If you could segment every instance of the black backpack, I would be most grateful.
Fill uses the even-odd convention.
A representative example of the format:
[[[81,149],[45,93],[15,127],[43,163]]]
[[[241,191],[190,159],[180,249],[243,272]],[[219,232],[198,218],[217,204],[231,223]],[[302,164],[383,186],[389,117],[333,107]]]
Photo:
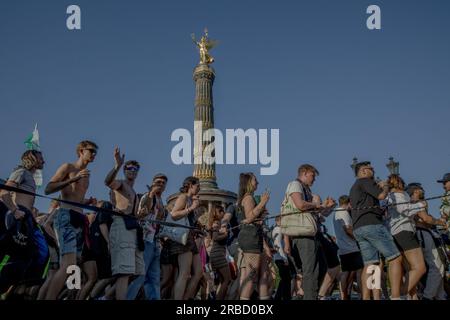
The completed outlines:
[[[16,220],[9,210],[7,208],[4,203],[0,202],[0,256],[9,255],[9,256],[22,257],[26,258],[31,256],[33,252],[36,248],[33,240],[34,234],[34,222],[31,213],[27,211],[23,219]]]

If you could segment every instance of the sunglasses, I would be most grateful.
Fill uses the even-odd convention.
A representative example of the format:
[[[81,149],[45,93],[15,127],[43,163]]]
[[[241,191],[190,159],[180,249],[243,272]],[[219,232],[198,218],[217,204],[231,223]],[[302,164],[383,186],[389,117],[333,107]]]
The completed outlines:
[[[129,166],[124,168],[126,169],[124,170],[138,172],[139,170],[139,168],[135,166]]]
[[[95,149],[87,148],[83,150],[88,150],[92,155],[96,155],[97,154],[97,150]]]

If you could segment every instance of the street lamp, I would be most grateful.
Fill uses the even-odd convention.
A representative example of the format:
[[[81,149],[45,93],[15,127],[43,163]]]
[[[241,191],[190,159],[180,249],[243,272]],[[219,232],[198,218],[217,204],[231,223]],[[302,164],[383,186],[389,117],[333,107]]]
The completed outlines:
[[[355,174],[355,169],[358,162],[358,159],[355,157],[354,156],[352,164],[350,166],[352,169]]]
[[[392,155],[389,159],[389,161],[386,165],[386,166],[388,169],[390,174],[399,174],[399,162],[394,161],[394,157],[393,159]]]

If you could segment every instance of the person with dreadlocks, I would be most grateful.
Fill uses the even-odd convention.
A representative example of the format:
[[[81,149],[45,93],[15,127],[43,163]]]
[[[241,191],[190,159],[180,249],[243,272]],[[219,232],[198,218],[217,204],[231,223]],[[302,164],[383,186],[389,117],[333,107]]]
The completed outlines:
[[[36,170],[39,170],[43,168],[45,162],[40,151],[33,150],[29,150],[24,152],[21,158],[21,163],[11,174],[5,185],[8,186],[22,189],[34,193],[36,190],[36,184],[33,176]],[[1,200],[4,204],[14,216],[15,219],[22,219],[29,210],[31,215],[31,211],[34,205],[35,197],[31,195],[1,190],[0,193]]]
[[[10,285],[15,283],[29,276],[30,267],[39,269],[40,265],[45,264],[48,254],[48,248],[33,216],[32,212],[35,200],[35,196],[18,192],[11,192],[4,189],[0,191],[0,202],[7,212],[2,212],[1,217],[2,224],[6,221],[4,230],[1,235],[0,256],[2,260],[6,255],[9,256],[8,265],[0,271],[2,275],[0,279],[0,292]],[[42,170],[45,162],[41,152],[36,150],[29,150],[24,152],[21,158],[21,164],[13,171],[5,184],[8,187],[12,187],[21,189],[27,192],[36,193],[36,184],[33,176],[36,170]]]

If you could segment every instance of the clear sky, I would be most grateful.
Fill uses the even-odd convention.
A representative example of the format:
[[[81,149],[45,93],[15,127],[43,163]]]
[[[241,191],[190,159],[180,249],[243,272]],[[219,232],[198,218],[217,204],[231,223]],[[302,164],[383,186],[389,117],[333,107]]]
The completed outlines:
[[[193,129],[194,87],[192,72],[198,61],[198,53],[190,38],[192,32],[199,35],[207,25],[211,37],[221,42],[212,52],[215,59],[216,80],[214,86],[215,120],[217,128],[280,128],[280,169],[277,175],[259,177],[261,190],[268,186],[272,193],[269,207],[272,213],[278,212],[287,183],[295,177],[298,165],[312,162],[321,172],[312,190],[324,197],[328,195],[335,197],[348,193],[354,178],[349,166],[353,157],[372,161],[379,177],[385,179],[388,173],[385,164],[391,155],[400,162],[400,172],[407,182],[422,182],[428,195],[442,194],[442,187],[435,181],[450,170],[449,126],[450,112],[450,2],[446,0],[415,1],[315,0],[278,1],[130,0],[45,0],[37,1],[1,0],[0,5],[0,91],[2,158],[0,168],[0,177],[7,177],[18,161],[25,147],[23,142],[38,122],[45,159],[44,184],[60,164],[76,160],[75,147],[80,140],[91,139],[101,146],[96,161],[91,166],[91,185],[88,195],[102,199],[108,196],[103,180],[113,164],[113,147],[118,144],[129,159],[137,159],[142,165],[136,188],[141,193],[155,172],[166,172],[169,178],[167,195],[177,191],[184,177],[192,174],[193,166],[174,166],[169,155],[175,143],[170,141],[172,130],[179,128]],[[259,166],[219,165],[217,174],[220,187],[237,192],[239,172],[246,171],[259,172]],[[82,31],[69,31],[66,27],[66,8],[71,4],[80,5],[82,14]],[[366,26],[366,9],[372,3],[381,7],[382,30],[369,31]],[[49,202],[39,200],[38,209],[46,210]],[[430,203],[433,214],[437,215],[438,201]]]

